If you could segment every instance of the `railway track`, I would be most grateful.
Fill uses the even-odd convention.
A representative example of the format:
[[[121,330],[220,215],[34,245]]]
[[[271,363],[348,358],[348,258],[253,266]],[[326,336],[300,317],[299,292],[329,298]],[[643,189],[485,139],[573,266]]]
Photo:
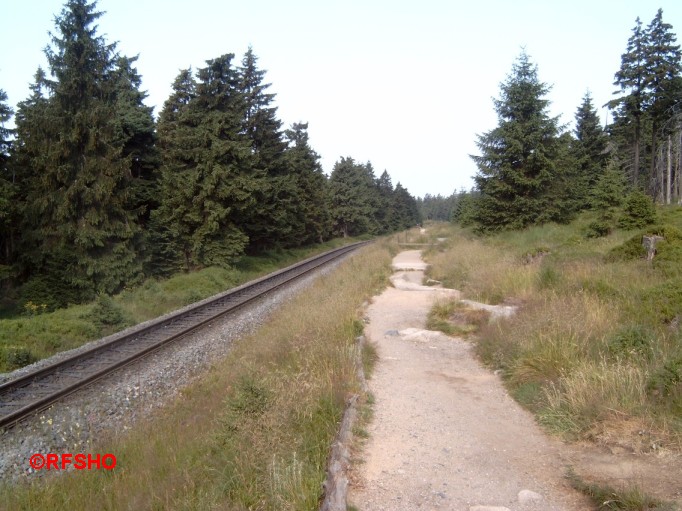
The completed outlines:
[[[16,378],[0,385],[0,427],[7,427],[36,412],[44,409],[60,399],[145,356],[262,296],[368,243],[360,242],[326,252],[265,276],[203,301],[181,311],[151,322],[143,327],[113,338],[109,341]]]

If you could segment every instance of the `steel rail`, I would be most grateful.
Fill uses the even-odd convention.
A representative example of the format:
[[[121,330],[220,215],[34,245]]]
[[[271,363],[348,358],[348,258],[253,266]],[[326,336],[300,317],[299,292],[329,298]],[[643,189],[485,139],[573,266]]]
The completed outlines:
[[[218,318],[241,307],[290,282],[364,245],[369,242],[359,242],[323,253],[244,284],[179,311],[150,322],[143,327],[137,328],[91,348],[35,370],[0,385],[0,427],[10,426],[31,414],[44,409],[53,403],[119,369],[130,364],[199,329]]]

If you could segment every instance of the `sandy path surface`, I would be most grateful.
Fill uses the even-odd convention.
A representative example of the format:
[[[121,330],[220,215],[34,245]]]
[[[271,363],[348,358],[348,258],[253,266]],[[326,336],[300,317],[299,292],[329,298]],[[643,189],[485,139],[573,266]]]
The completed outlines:
[[[438,333],[423,331],[427,313],[434,301],[447,292],[408,286],[387,288],[368,308],[367,337],[378,346],[379,361],[369,386],[375,398],[374,417],[368,428],[369,438],[352,469],[348,502],[363,511],[384,510],[463,510],[467,511],[500,510],[582,510],[591,508],[580,494],[569,488],[563,476],[566,463],[561,456],[558,444],[542,433],[531,416],[507,395],[498,377],[482,367],[475,359],[467,342]],[[412,265],[423,270],[420,251],[405,251],[394,259],[394,268],[407,269]],[[393,275],[398,279],[420,285],[424,271],[410,271]]]

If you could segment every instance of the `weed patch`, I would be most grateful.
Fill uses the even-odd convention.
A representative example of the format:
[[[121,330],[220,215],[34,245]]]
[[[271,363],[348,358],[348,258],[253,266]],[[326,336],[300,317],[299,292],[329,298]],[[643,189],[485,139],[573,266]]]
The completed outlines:
[[[489,311],[473,309],[469,307],[457,300],[452,300],[448,301],[435,303],[428,315],[426,325],[427,329],[440,331],[448,335],[455,336],[465,336],[477,332],[482,326],[488,322],[490,315]]]

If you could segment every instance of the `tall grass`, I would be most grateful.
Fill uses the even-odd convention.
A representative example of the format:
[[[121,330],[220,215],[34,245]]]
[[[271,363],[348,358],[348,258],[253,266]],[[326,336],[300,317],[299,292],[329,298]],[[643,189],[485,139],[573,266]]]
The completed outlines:
[[[366,248],[288,303],[254,335],[237,343],[232,353],[195,384],[184,391],[180,399],[162,414],[127,435],[116,436],[93,446],[93,452],[115,452],[119,463],[113,472],[79,472],[19,486],[0,488],[0,509],[89,509],[95,501],[101,509],[225,509],[294,510],[317,509],[322,490],[327,456],[348,396],[357,391],[356,370],[360,359],[355,338],[362,330],[358,307],[387,284],[392,246],[383,241]]]
[[[541,422],[552,429],[573,436],[617,443],[635,450],[682,449],[682,335],[679,324],[682,319],[682,278],[668,266],[657,266],[636,258],[611,257],[612,251],[640,235],[631,231],[618,231],[606,238],[588,239],[584,235],[589,214],[566,226],[548,225],[479,239],[453,226],[447,246],[428,252],[431,276],[463,291],[465,297],[493,303],[502,302],[521,304],[517,316],[483,326],[476,342],[477,352],[488,365],[502,371],[510,391],[519,401],[537,414]],[[664,211],[669,218],[682,223],[682,215]],[[643,429],[656,441],[641,441]]]

